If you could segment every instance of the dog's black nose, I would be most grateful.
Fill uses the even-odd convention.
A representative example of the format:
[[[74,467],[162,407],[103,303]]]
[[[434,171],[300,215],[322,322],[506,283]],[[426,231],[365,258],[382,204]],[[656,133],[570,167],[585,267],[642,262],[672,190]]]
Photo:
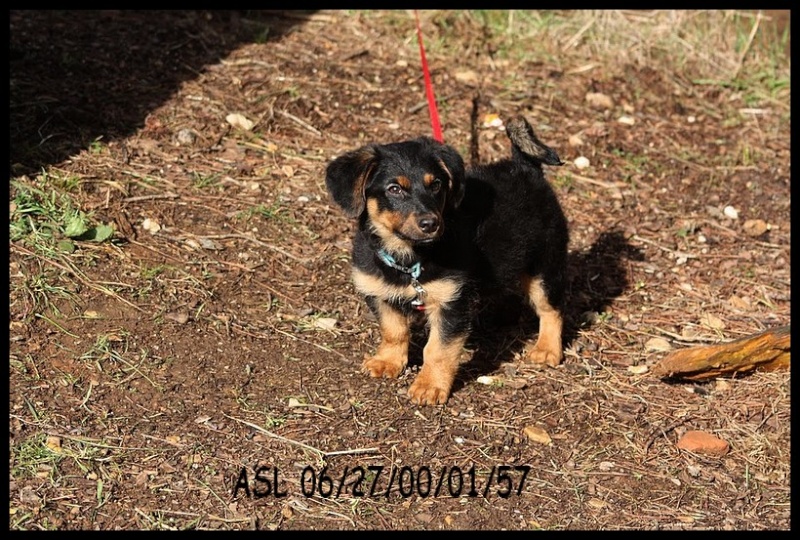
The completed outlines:
[[[423,233],[430,234],[435,233],[439,227],[439,219],[436,215],[432,214],[425,214],[427,215],[420,216],[417,221],[418,226]]]

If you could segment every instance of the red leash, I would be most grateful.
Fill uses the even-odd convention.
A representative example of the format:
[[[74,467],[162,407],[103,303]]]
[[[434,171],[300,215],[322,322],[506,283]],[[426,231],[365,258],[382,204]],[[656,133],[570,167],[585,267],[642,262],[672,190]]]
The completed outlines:
[[[434,138],[439,142],[443,142],[442,132],[434,94],[424,48],[422,34],[417,10],[414,10],[417,28],[417,33],[419,45],[421,60],[424,76],[426,92]]]

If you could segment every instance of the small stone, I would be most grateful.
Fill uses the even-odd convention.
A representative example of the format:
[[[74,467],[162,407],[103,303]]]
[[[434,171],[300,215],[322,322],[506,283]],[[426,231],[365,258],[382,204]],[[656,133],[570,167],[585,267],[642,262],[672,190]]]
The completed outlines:
[[[580,156],[574,160],[574,162],[575,166],[579,169],[584,169],[589,167],[590,163],[589,159],[583,156]]]
[[[700,454],[719,456],[725,455],[730,449],[730,444],[726,441],[706,432],[697,430],[690,430],[685,433],[677,443],[677,447],[681,449]]]
[[[241,129],[245,131],[250,131],[254,126],[253,122],[242,115],[237,113],[233,113],[226,116],[226,121],[232,126],[236,128]]]
[[[178,131],[176,135],[176,139],[179,144],[184,145],[190,145],[194,144],[197,138],[197,134],[193,130],[185,128]]]
[[[623,115],[617,119],[617,122],[626,125],[634,125],[636,121],[634,117],[627,115]]]
[[[486,385],[491,385],[494,381],[493,377],[487,376],[479,376],[476,380],[478,383]]]
[[[738,219],[739,215],[737,208],[736,210],[733,206],[727,205],[723,210],[723,214],[727,217],[734,220]]]

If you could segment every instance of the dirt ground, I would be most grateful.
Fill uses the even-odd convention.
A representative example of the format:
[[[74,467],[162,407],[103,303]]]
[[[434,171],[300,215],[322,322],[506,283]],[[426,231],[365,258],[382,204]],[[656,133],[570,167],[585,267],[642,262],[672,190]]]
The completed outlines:
[[[487,115],[524,114],[567,165],[545,169],[569,218],[571,232],[564,364],[539,370],[519,361],[536,327],[533,316],[512,303],[482,320],[466,352],[454,393],[443,407],[414,406],[405,394],[421,361],[418,341],[408,370],[396,380],[373,380],[359,372],[360,360],[378,344],[377,326],[349,280],[350,223],[325,193],[324,168],[331,158],[368,142],[387,142],[431,133],[413,17],[410,12],[25,12],[10,13],[10,401],[9,405],[10,529],[790,529],[790,375],[785,372],[758,372],[697,383],[661,380],[651,370],[671,350],[727,341],[790,323],[790,113],[787,93],[758,101],[736,85],[703,84],[684,75],[633,63],[587,63],[543,52],[503,59],[490,27],[427,11],[421,17],[445,139],[469,160],[490,161],[509,153],[503,131],[483,125]],[[29,205],[57,206],[64,194],[96,224],[115,227],[107,241],[70,240]],[[676,442],[692,429],[712,434],[730,444],[723,455],[680,449]],[[591,163],[585,170],[573,164],[582,155]]]

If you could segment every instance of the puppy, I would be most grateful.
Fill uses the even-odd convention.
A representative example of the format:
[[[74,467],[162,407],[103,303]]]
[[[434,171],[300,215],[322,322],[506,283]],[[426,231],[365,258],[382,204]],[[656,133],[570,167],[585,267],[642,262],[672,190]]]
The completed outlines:
[[[538,341],[525,355],[529,361],[556,366],[562,361],[562,321],[568,238],[567,221],[555,193],[543,175],[542,164],[562,165],[557,154],[538,139],[529,123],[521,116],[508,121],[506,131],[512,145],[510,158],[465,170],[463,159],[454,148],[426,137],[388,144],[370,144],[342,155],[327,165],[326,184],[332,198],[358,225],[352,245],[352,278],[380,324],[381,341],[374,356],[365,358],[361,370],[373,377],[398,377],[407,364],[412,323],[419,318],[428,326],[428,338],[423,350],[423,366],[407,393],[415,404],[443,404],[448,398],[482,295],[511,290],[522,293],[539,317]]]

